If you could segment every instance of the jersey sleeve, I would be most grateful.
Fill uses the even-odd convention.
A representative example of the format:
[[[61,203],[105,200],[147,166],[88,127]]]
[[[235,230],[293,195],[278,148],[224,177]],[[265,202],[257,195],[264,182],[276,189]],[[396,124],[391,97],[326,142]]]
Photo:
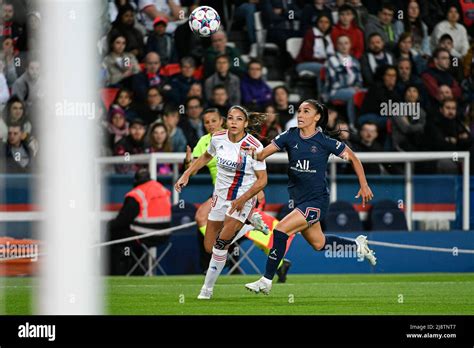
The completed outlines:
[[[256,171],[261,171],[266,170],[266,165],[265,160],[263,161],[257,161],[252,159],[253,163],[253,169]],[[263,145],[260,144],[258,148],[257,147],[257,152],[259,152],[263,150]]]
[[[283,132],[274,138],[271,142],[273,144],[280,150],[284,149],[287,145],[289,137],[289,134],[290,130],[286,130],[288,131]]]
[[[216,155],[216,139],[215,137],[211,137],[211,140],[207,149],[207,152],[213,157],[217,156]]]
[[[335,139],[329,137],[325,137],[324,144],[325,142],[325,146],[328,151],[329,152],[337,156],[342,157],[342,154],[345,152],[346,148],[346,144],[342,142]]]
[[[193,150],[192,155],[193,158],[197,158],[201,156],[207,149],[208,151],[208,147],[206,147],[206,139],[203,137],[201,137],[196,145]]]

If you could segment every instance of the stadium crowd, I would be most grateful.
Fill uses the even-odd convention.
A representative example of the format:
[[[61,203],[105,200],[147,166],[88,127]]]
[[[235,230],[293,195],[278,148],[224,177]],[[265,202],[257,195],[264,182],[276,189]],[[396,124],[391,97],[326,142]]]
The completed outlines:
[[[372,0],[239,0],[234,1],[164,0],[101,0],[102,31],[98,46],[98,62],[101,66],[102,104],[100,108],[102,143],[101,155],[117,155],[159,152],[185,152],[188,146],[192,149],[206,132],[201,115],[206,108],[217,108],[224,117],[230,105],[241,104],[254,111],[268,112],[267,121],[258,134],[263,144],[267,144],[282,131],[296,125],[297,102],[312,96],[329,104],[330,110],[329,129],[342,130],[339,137],[356,151],[472,151],[474,122],[474,25],[474,3],[464,0],[395,0],[387,2]],[[0,30],[2,49],[0,56],[0,106],[3,110],[0,122],[0,136],[7,158],[7,171],[23,172],[31,170],[39,147],[35,135],[35,105],[42,94],[38,87],[40,75],[36,41],[32,35],[39,27],[42,18],[36,10],[26,9],[27,0],[3,0]],[[199,5],[213,6],[221,16],[223,29],[206,40],[193,35],[187,23],[188,14]],[[441,173],[458,173],[458,163],[448,160],[417,170]],[[367,165],[369,174],[396,173],[401,169],[396,166]],[[296,54],[292,55],[290,41],[294,38],[301,38]],[[158,173],[171,173],[171,165],[159,164]],[[135,171],[135,166],[120,166],[115,169],[123,173]],[[266,44],[262,46],[260,31],[262,23],[266,33]],[[271,84],[270,77],[279,75],[282,84]],[[260,12],[261,24],[255,12]]]

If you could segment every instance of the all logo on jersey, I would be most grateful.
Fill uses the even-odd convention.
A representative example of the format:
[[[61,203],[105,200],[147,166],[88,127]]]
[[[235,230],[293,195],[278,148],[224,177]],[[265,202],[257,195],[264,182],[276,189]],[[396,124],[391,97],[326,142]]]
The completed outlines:
[[[300,172],[312,173],[316,173],[316,170],[314,169],[310,169],[310,161],[308,160],[304,160],[304,159],[302,160],[297,160],[296,165],[294,166],[290,166],[290,169]]]

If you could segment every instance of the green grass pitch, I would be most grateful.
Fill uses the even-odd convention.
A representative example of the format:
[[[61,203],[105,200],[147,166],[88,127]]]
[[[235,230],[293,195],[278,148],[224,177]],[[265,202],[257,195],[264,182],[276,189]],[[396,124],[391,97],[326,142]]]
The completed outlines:
[[[244,288],[244,283],[256,280],[259,276],[221,276],[215,288],[213,300],[200,302],[196,298],[203,281],[203,276],[133,277],[107,277],[105,285],[105,298],[106,314],[155,315],[333,315],[387,315],[474,314],[474,273],[438,274],[427,274],[302,275],[290,274],[286,284],[274,284],[272,292],[269,296],[251,293]],[[32,293],[37,286],[36,281],[30,278],[0,278],[0,314],[31,314]]]

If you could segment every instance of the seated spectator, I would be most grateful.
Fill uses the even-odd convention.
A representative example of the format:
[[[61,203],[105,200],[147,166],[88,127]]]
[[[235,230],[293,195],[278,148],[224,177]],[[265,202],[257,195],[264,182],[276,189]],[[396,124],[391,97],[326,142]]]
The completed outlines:
[[[332,25],[332,13],[330,8],[326,4],[326,0],[312,0],[311,3],[304,5],[304,6],[301,12],[300,29],[300,36],[305,36],[308,31],[317,21],[322,16],[324,16],[330,20],[330,25]]]
[[[401,98],[396,91],[397,75],[397,70],[393,65],[389,65],[380,68],[376,75],[381,75],[381,81],[377,81],[369,88],[365,97],[360,111],[361,115],[358,119],[358,124],[362,125],[367,122],[375,123],[381,130],[385,129],[387,117],[396,116],[391,113],[391,109],[387,107],[388,113],[384,114],[380,113],[383,111],[382,105],[389,103],[397,103],[401,101]]]
[[[23,140],[24,136],[20,125],[10,125],[8,128],[8,136],[7,141],[4,147],[3,153],[6,159],[6,171],[10,173],[30,173],[34,164],[34,159],[36,155],[29,146],[27,142]]]
[[[242,59],[240,53],[238,49],[227,45],[228,42],[226,33],[222,30],[220,30],[211,36],[211,46],[205,51],[204,60],[204,73],[206,78],[214,74],[216,66],[216,60],[218,56],[225,55],[229,56],[230,67],[230,71],[238,76],[242,76],[246,73],[247,69],[247,65]]]
[[[286,41],[289,37],[297,36],[297,32],[293,28],[292,21],[299,19],[299,10],[293,2],[289,2],[285,0],[260,0],[262,15],[262,21],[267,32],[267,41],[274,43],[279,47],[282,53],[286,52]]]
[[[474,67],[474,43],[468,51],[463,60],[464,75],[466,78],[470,76],[472,71]]]
[[[156,17],[153,23],[154,23],[153,27],[154,29],[153,33],[149,35],[147,41],[145,50],[147,54],[149,52],[154,52],[158,53],[161,59],[161,63],[164,65],[177,62],[177,56],[174,39],[172,35],[166,33],[166,29],[168,21],[165,17]]]
[[[452,37],[448,34],[444,34],[439,41],[438,47],[447,49],[450,53],[450,61],[452,62],[450,65],[449,71],[459,84],[461,83],[464,78],[464,73],[463,68],[461,62],[461,57],[452,54],[458,54],[453,47],[453,42]]]
[[[461,88],[457,82],[449,72],[449,69],[451,64],[449,51],[443,48],[438,48],[433,53],[432,60],[429,64],[428,68],[422,75],[422,79],[427,91],[433,102],[441,100],[440,86],[445,85],[449,87],[452,91],[453,97],[457,99],[461,97]]]
[[[368,87],[374,83],[374,75],[378,68],[380,68],[386,65],[391,65],[394,63],[394,59],[391,53],[388,52],[385,48],[385,44],[381,35],[377,33],[373,33],[369,36],[368,43],[368,49],[366,53],[365,52],[361,59],[362,74],[365,86]]]
[[[361,90],[362,84],[362,79],[360,63],[356,58],[350,55],[351,47],[350,38],[344,34],[338,37],[336,44],[336,55],[329,58],[326,64],[327,73],[326,78],[326,90],[328,95],[327,98],[329,101],[336,100],[346,101],[347,115],[351,127],[354,127],[355,123],[355,114],[353,98],[354,94]]]
[[[467,151],[471,148],[472,142],[472,137],[470,132],[462,123],[457,114],[457,102],[453,99],[444,99],[438,113],[435,116],[432,122],[428,122],[426,126],[425,139],[428,151]],[[441,160],[437,162],[437,173],[450,174],[456,174],[459,172],[458,163],[450,159],[448,160]]]
[[[359,134],[359,140],[353,144],[353,150],[356,152],[383,152],[383,147],[378,141],[378,135],[379,137],[378,129],[376,124],[371,122],[365,122],[361,127]],[[364,170],[366,174],[375,174],[380,175],[382,172],[382,165],[375,163],[364,163]]]
[[[155,122],[162,122],[162,118],[165,106],[165,103],[163,97],[159,88],[155,86],[150,87],[147,93],[147,100],[145,105],[143,105],[140,111],[140,117],[144,120],[147,125],[151,124]]]
[[[281,128],[279,120],[279,116],[275,108],[272,104],[268,104],[265,108],[264,112],[265,112],[266,116],[265,123],[261,127],[259,134],[259,140],[262,142],[263,146],[270,144],[272,140],[282,132],[282,128]]]
[[[168,105],[165,109],[163,117],[163,122],[167,128],[169,136],[172,146],[172,152],[185,152],[186,150],[187,141],[183,131],[178,125],[180,119],[178,110],[175,108]]]
[[[241,95],[241,100],[243,104],[251,109],[262,110],[267,103],[271,100],[272,90],[263,79],[262,74],[263,67],[261,62],[257,60],[251,60],[248,65],[248,75],[244,76],[240,83]]]
[[[197,82],[196,82],[191,85],[189,90],[187,94],[187,98],[192,97],[197,97],[201,99],[204,99],[203,90],[201,83]]]
[[[240,21],[244,21],[247,29],[246,31],[250,44],[256,43],[256,37],[255,24],[254,13],[260,10],[259,4],[260,0],[235,0],[235,9],[234,16],[235,20]]]
[[[426,61],[418,52],[413,49],[413,41],[412,37],[410,33],[403,33],[399,36],[397,44],[393,51],[395,60],[398,61],[402,59],[409,59],[411,63],[412,69],[412,73],[415,75],[420,76],[422,72],[426,69]]]
[[[460,16],[459,12],[456,5],[450,6],[446,15],[447,19],[443,21],[438,23],[431,34],[431,49],[435,50],[438,44],[440,38],[445,34],[449,34],[453,40],[454,44],[453,48],[458,56],[462,57],[466,54],[469,49],[469,42],[467,33],[466,29],[462,24],[458,23]]]
[[[121,88],[117,93],[115,98],[112,104],[116,104],[116,105],[120,106],[125,113],[127,121],[129,122],[134,119],[138,117],[137,111],[133,108],[133,94],[130,90],[123,88]]]
[[[395,45],[397,40],[395,27],[392,21],[394,17],[395,8],[392,4],[388,2],[384,2],[380,8],[376,16],[370,15],[367,24],[365,28],[365,38],[367,43],[370,37],[373,33],[377,33],[381,36],[383,41],[386,45],[390,51]]]
[[[203,111],[203,103],[201,99],[197,97],[191,97],[186,100],[186,113],[183,118],[183,116],[181,116],[178,126],[182,129],[187,140],[187,144],[192,148],[194,148],[201,137],[205,134],[204,129],[202,118],[201,116]]]
[[[25,105],[23,101],[14,94],[7,102],[5,107],[3,111],[3,116],[0,120],[0,138],[4,143],[7,139],[8,133],[8,127],[12,125],[17,125],[21,126],[21,132],[23,137],[28,138],[32,133],[32,125],[27,116],[26,111]]]
[[[219,113],[222,115],[227,115],[228,110],[232,104],[230,104],[229,99],[229,97],[226,88],[222,85],[215,85],[212,91],[212,96],[208,106],[212,108],[214,108],[218,109]]]
[[[195,64],[194,60],[190,57],[186,57],[181,59],[180,64],[181,72],[171,77],[169,83],[165,86],[165,90],[166,89],[170,88],[167,93],[167,100],[172,103],[176,105],[181,105],[185,103],[189,89],[194,83],[198,82],[193,76],[195,69]]]
[[[134,93],[135,101],[141,103],[145,102],[147,98],[147,93],[150,87],[156,86],[160,87],[164,85],[165,81],[164,77],[160,75],[161,60],[159,55],[154,52],[148,52],[145,57],[145,71],[139,73],[133,76],[131,83],[131,88]]]
[[[146,125],[144,121],[136,117],[129,125],[129,134],[116,143],[114,147],[114,156],[128,156],[138,154],[142,154],[148,152],[148,149],[146,148],[145,141]],[[119,173],[126,173],[135,172],[143,166],[139,164],[132,164],[130,165],[117,165],[115,170]]]
[[[180,0],[169,0],[165,1],[161,0],[138,0],[138,9],[142,15],[142,21],[146,28],[149,32],[153,31],[153,22],[156,17],[163,17],[169,20],[167,28],[167,33],[173,34],[176,29],[178,23],[177,22],[182,19],[182,15],[184,12],[183,8],[181,7]]]
[[[166,127],[163,123],[157,122],[150,126],[147,139],[147,146],[151,153],[162,152],[172,152],[172,147],[171,142],[169,138],[168,131]],[[166,175],[172,173],[172,169],[171,164],[167,163],[158,163],[157,166],[157,174],[162,175]]]
[[[23,30],[23,27],[19,23],[15,21],[15,14],[14,5],[9,2],[5,2],[2,6],[2,16],[0,26],[2,30],[0,32],[0,41],[2,41],[6,38],[11,38],[15,46]]]
[[[398,95],[403,96],[408,86],[415,85],[420,94],[420,101],[422,105],[426,105],[428,97],[421,78],[415,75],[412,70],[412,62],[407,58],[400,58],[397,65],[398,75],[397,83],[396,88]]]
[[[430,56],[431,52],[428,29],[427,25],[423,21],[421,17],[420,6],[417,0],[409,0],[407,3],[403,20],[399,20],[395,22],[395,35],[398,41],[398,39],[402,33],[410,33],[412,40],[412,49],[418,54],[422,56]]]
[[[14,49],[13,39],[9,38],[5,38],[2,44],[2,49],[0,52],[0,59],[3,63],[5,67],[4,73],[8,84],[8,87],[11,88],[13,84],[17,79],[24,71],[24,69],[21,58],[18,51]]]
[[[354,57],[359,60],[364,52],[364,37],[362,32],[355,23],[354,18],[354,12],[353,8],[347,5],[342,5],[338,10],[339,20],[337,24],[332,28],[331,33],[331,37],[334,45],[337,45],[337,41],[340,36],[347,36],[350,40],[351,44],[351,48],[350,55]]]
[[[348,2],[353,8],[355,12],[356,16],[355,20],[358,27],[363,31],[367,23],[369,16],[369,12],[367,8],[364,5],[361,0],[349,0]]]
[[[229,101],[231,105],[240,104],[241,99],[240,90],[240,81],[238,77],[230,72],[230,66],[229,57],[226,55],[219,55],[215,61],[216,66],[215,69],[216,72],[206,79],[205,84],[205,92],[208,102],[211,100],[214,87],[219,85],[224,86],[226,90],[229,97]]]
[[[140,68],[136,58],[132,53],[125,52],[126,42],[126,38],[119,33],[118,35],[111,37],[109,43],[109,53],[104,57],[103,64],[107,72],[107,77],[106,84],[110,87],[119,87],[119,84],[122,80],[140,72]]]
[[[126,45],[124,51],[133,54],[140,62],[144,55],[144,39],[142,34],[139,30],[135,28],[135,15],[134,8],[128,3],[118,8],[119,10],[116,20],[112,23],[112,27],[107,36],[109,41],[114,37],[116,37],[119,35],[125,37],[126,41]]]
[[[392,146],[397,151],[419,151],[423,145],[422,140],[424,136],[426,121],[426,111],[421,107],[420,98],[421,97],[417,85],[409,85],[406,89],[403,102],[415,104],[419,105],[419,115],[406,115],[394,117],[392,119]]]
[[[276,113],[278,114],[279,124],[282,128],[286,128],[286,124],[291,120],[296,113],[296,106],[289,102],[289,91],[286,87],[282,85],[283,86],[278,86],[273,89],[272,98]]]
[[[358,134],[352,133],[348,123],[345,121],[341,119],[337,120],[337,121],[335,129],[339,131],[339,133],[337,137],[340,141],[345,143],[347,145],[352,149],[355,149],[354,143],[359,142],[360,140],[358,136]]]
[[[27,68],[25,72],[16,80],[12,87],[11,95],[15,95],[19,98],[24,102],[27,109],[31,109],[39,100],[42,94],[40,89],[41,85],[40,80],[40,65],[39,61],[33,58],[28,61]]]
[[[116,144],[125,137],[129,135],[129,125],[126,119],[126,115],[123,109],[118,105],[112,105],[109,111],[108,116],[106,127],[108,135],[108,139],[107,143],[110,149],[113,150]]]
[[[320,70],[324,65],[329,56],[335,55],[334,47],[330,36],[331,30],[331,19],[325,15],[321,15],[317,20],[315,27],[311,27],[306,31],[301,49],[296,60],[298,64],[296,70],[300,73],[305,70],[311,71],[315,75],[319,77]]]
[[[26,52],[39,51],[40,47],[39,37],[40,37],[41,16],[39,12],[35,11],[31,11],[26,14],[26,23],[15,45],[18,50],[22,52]]]

